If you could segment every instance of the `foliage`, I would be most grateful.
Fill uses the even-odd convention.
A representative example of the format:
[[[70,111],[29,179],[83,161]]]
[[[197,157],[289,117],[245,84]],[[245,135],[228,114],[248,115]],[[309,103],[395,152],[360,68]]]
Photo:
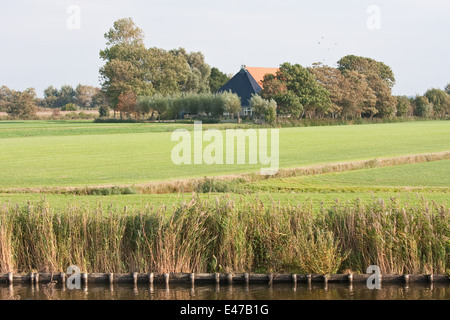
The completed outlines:
[[[429,118],[433,116],[433,107],[432,102],[431,104],[426,96],[415,96],[417,97],[413,100],[414,106],[414,113],[416,116]]]
[[[408,97],[404,96],[398,96],[396,97],[397,101],[397,107],[396,105],[397,112],[397,116],[399,117],[412,116],[413,114],[413,107]]]
[[[368,84],[376,97],[376,102],[373,109],[366,110],[366,114],[371,117],[376,115],[385,118],[393,117],[396,113],[396,100],[392,95],[392,88],[395,83],[395,78],[392,69],[384,63],[376,61],[370,58],[361,57],[352,55],[348,55],[338,61],[338,68],[341,72],[348,71],[355,71],[365,76]]]
[[[444,90],[436,89],[429,89],[425,94],[425,98],[426,96],[428,100],[433,106],[433,110],[435,114],[439,117],[444,117],[449,114],[450,110],[450,95],[446,92]]]
[[[209,84],[210,92],[214,93],[216,92],[231,79],[229,76],[224,73],[221,72],[218,68],[214,67],[212,68],[211,69],[211,73],[209,79]]]
[[[271,99],[270,101],[264,99],[258,95],[252,95],[252,98],[250,100],[250,107],[252,108],[253,114],[256,119],[263,120],[270,124],[275,124],[276,120],[277,105],[275,100]]]
[[[99,116],[102,118],[106,118],[110,116],[110,108],[108,106],[104,105],[102,105],[101,107],[100,105],[99,112]]]
[[[26,119],[34,116],[37,110],[36,101],[36,94],[34,88],[29,88],[22,92],[14,91],[10,93],[9,102],[6,106],[6,111],[8,115],[14,118]]]
[[[61,111],[76,111],[77,109],[76,105],[73,103],[69,103],[67,104],[61,108]]]
[[[280,114],[292,115],[297,118],[301,117],[305,114],[310,118],[316,115],[320,117],[328,113],[331,106],[328,91],[321,86],[316,80],[315,76],[306,69],[298,64],[294,65],[285,63],[281,65],[279,70],[275,76],[267,75],[263,81],[263,90],[262,95],[266,98],[273,98],[277,103],[280,109]]]

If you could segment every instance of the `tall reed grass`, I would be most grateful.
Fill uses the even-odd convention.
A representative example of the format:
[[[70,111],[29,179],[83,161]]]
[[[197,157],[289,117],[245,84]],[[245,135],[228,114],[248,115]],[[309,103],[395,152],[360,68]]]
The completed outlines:
[[[142,209],[107,207],[90,208],[70,207],[62,211],[51,208],[47,203],[29,204],[23,207],[6,205],[0,208],[0,272],[61,272],[71,265],[77,265],[85,272],[112,272],[117,273],[140,272],[286,272],[323,274],[341,272],[350,269],[354,272],[364,273],[369,265],[379,265],[383,273],[449,273],[450,232],[449,228],[450,210],[446,205],[424,202],[419,205],[400,205],[394,201],[386,203],[381,200],[370,203],[338,204],[318,211],[308,204],[298,206],[273,204],[268,206],[259,201],[249,202],[236,202],[227,197],[218,198],[214,201],[201,200],[193,196],[191,201],[178,206]]]

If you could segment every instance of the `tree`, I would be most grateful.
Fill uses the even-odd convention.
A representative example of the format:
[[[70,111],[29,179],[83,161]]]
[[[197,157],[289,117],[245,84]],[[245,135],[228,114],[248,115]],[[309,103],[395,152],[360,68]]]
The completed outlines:
[[[432,103],[430,103],[427,97],[423,96],[416,96],[416,97],[413,102],[414,104],[414,115],[421,117],[429,118],[433,116],[433,107]]]
[[[348,98],[350,87],[350,82],[348,78],[344,77],[342,73],[338,69],[327,66],[325,66],[320,63],[315,63],[312,68],[308,68],[308,71],[314,74],[318,82],[328,91],[331,102],[330,112],[333,119],[342,114],[344,103]]]
[[[57,108],[56,103],[58,99],[59,95],[59,90],[52,86],[50,86],[44,90],[44,95],[43,106],[49,108]]]
[[[109,111],[110,110],[107,97],[103,91],[97,88],[96,90],[96,94],[92,97],[92,102],[91,107],[94,108],[99,108],[103,107],[103,108],[107,107]]]
[[[237,114],[239,118],[239,114],[242,108],[241,101],[240,97],[236,94],[229,91],[230,92],[225,92],[221,93],[221,96],[223,100],[224,110],[225,113],[228,113],[233,115]]]
[[[10,102],[7,107],[6,111],[11,117],[23,119],[28,119],[35,115],[37,108],[35,101],[36,99],[36,94],[34,88],[29,88],[22,92],[16,91],[12,92]]]
[[[209,85],[209,78],[211,74],[211,68],[205,61],[204,55],[200,52],[195,52],[187,53],[183,47],[178,49],[172,50],[169,52],[176,57],[182,57],[189,64],[189,69],[186,82],[182,85],[181,90],[183,92],[201,93],[205,93],[210,92]]]
[[[210,92],[214,93],[216,92],[231,79],[229,76],[224,73],[221,72],[218,68],[214,67],[212,68],[211,69],[211,73],[209,79],[209,84]]]
[[[260,95],[252,95],[250,102],[250,106],[252,109],[254,117],[259,120],[263,120],[268,123],[274,124],[276,120],[276,111],[277,105],[274,99],[269,100],[271,101],[263,99]]]
[[[76,89],[75,92],[75,100],[77,105],[81,108],[93,108],[94,106],[93,101],[94,103],[94,97],[99,93],[100,89],[92,86],[84,85],[79,84]]]
[[[117,111],[121,112],[120,113],[120,119],[123,119],[123,114],[126,114],[128,117],[132,114],[137,114],[136,109],[137,103],[137,99],[136,95],[133,91],[129,90],[124,93],[121,93],[118,98]]]
[[[298,64],[292,65],[288,63],[283,63],[275,76],[266,75],[263,81],[263,90],[262,95],[266,98],[273,98],[280,107],[280,111],[285,114],[289,114],[297,118],[303,116],[306,112],[310,118],[314,115],[322,116],[330,111],[331,104],[328,91],[318,83],[314,75],[305,68]]]
[[[133,91],[139,95],[144,95],[152,92],[152,84],[146,80],[145,66],[148,54],[143,41],[144,37],[143,31],[136,26],[131,18],[126,19],[121,19],[115,22],[113,27],[105,35],[107,49],[100,51],[100,56],[106,63],[100,70],[103,91],[115,110],[118,108],[119,96],[123,97],[126,92]]]
[[[10,103],[12,97],[13,91],[7,87],[6,86],[2,86],[0,89],[0,111],[5,111],[8,107]]]
[[[186,91],[186,85],[189,80],[189,75],[191,71],[190,67],[185,58],[184,55],[174,55],[173,53],[157,48],[148,49],[144,66],[145,78],[146,81],[152,84],[152,93],[159,93],[166,96]]]
[[[450,95],[446,92],[442,90],[438,89],[430,89],[425,93],[425,97],[427,97],[429,102],[433,104],[433,110],[436,116],[441,117],[443,117],[450,112]]]
[[[445,90],[449,95],[450,93],[450,82],[449,84],[447,84],[446,88],[445,86]]]
[[[392,88],[395,83],[395,78],[392,69],[384,63],[376,61],[370,58],[360,57],[352,55],[348,55],[338,61],[338,68],[341,72],[348,71],[355,71],[365,76],[368,84],[372,90],[376,97],[376,102],[374,107],[376,111],[371,108],[365,113],[371,117],[377,114],[382,117],[390,117],[396,114],[396,100],[392,95]]]
[[[408,116],[412,116],[413,114],[413,108],[411,103],[407,96],[398,96],[396,97],[397,101],[397,107],[396,105],[397,112],[397,116],[401,117]]]

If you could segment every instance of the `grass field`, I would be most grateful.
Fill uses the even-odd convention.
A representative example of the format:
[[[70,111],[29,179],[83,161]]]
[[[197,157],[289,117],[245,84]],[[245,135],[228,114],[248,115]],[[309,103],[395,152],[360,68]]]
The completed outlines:
[[[441,203],[450,201],[450,180],[448,176],[450,169],[450,160],[402,165],[400,166],[358,170],[352,171],[317,175],[265,180],[241,185],[238,194],[226,193],[234,201],[259,199],[268,205],[273,202],[296,205],[301,203],[308,202],[315,206],[322,204],[329,205],[335,204],[336,200],[353,202],[357,199],[368,202],[374,199],[383,199],[387,201],[391,198],[396,198],[403,203],[414,203],[424,199]],[[133,207],[142,208],[148,206],[158,207],[164,204],[170,204],[177,205],[184,202],[189,202],[193,197],[192,193],[169,194],[140,194],[97,196],[79,196],[68,194],[51,194],[24,193],[20,194],[0,194],[0,203],[16,203],[24,206],[29,201],[35,202],[45,201],[53,207],[63,209],[69,206],[92,207],[97,207],[101,204],[105,206],[112,205],[118,207]],[[214,192],[209,194],[198,194],[201,199],[213,199],[223,194]]]
[[[130,124],[110,125],[81,122],[32,122],[28,123],[14,122],[0,122],[0,189],[33,187],[117,185],[145,183],[156,181],[194,177],[211,176],[260,171],[261,165],[219,165],[211,166],[201,165],[179,166],[173,164],[171,160],[171,151],[177,142],[171,142],[171,131],[180,125]],[[280,167],[290,168],[346,161],[361,160],[450,150],[450,124],[446,121],[403,123],[349,126],[294,128],[280,129]]]
[[[28,272],[32,270],[62,272],[67,265],[77,264],[86,272],[127,272],[155,270],[159,272],[220,272],[227,271],[323,273],[343,272],[350,269],[363,273],[367,265],[378,264],[384,273],[448,273],[448,259],[450,180],[450,161],[446,151],[450,151],[450,126],[448,121],[437,121],[347,126],[283,128],[280,132],[280,176],[267,179],[255,176],[242,177],[224,180],[202,178],[223,175],[258,172],[262,167],[243,165],[211,166],[203,165],[177,166],[171,163],[171,131],[181,128],[191,130],[192,126],[184,124],[96,124],[84,121],[32,121],[28,122],[0,122],[0,233],[0,270]],[[164,188],[166,194],[147,194],[138,185],[171,180],[182,185],[187,178],[200,178],[197,193],[174,192]],[[96,186],[103,186],[97,190],[111,192],[104,196],[61,192],[69,187],[91,187],[97,192]],[[422,153],[447,154],[443,157],[414,156]],[[209,125],[204,128],[226,129],[232,125]],[[115,194],[121,187],[131,194]],[[391,158],[412,155],[401,161]],[[362,163],[358,160],[386,159]]]

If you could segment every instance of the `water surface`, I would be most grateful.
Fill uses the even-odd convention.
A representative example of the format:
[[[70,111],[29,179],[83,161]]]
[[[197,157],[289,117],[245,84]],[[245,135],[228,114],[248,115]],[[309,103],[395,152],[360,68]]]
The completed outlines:
[[[326,287],[322,284],[314,284],[310,286],[306,284],[275,284],[271,286],[265,285],[223,285],[219,286],[213,285],[196,285],[192,287],[188,285],[177,285],[171,284],[169,288],[164,285],[140,285],[136,286],[123,284],[107,285],[90,285],[79,290],[70,290],[61,285],[48,285],[42,284],[38,286],[20,285],[12,287],[5,285],[0,285],[0,300],[8,300],[12,299],[19,300],[450,300],[450,284],[411,284],[407,286],[403,285],[383,285],[380,290],[369,290],[364,284],[356,284],[352,286],[345,284],[330,284]]]

